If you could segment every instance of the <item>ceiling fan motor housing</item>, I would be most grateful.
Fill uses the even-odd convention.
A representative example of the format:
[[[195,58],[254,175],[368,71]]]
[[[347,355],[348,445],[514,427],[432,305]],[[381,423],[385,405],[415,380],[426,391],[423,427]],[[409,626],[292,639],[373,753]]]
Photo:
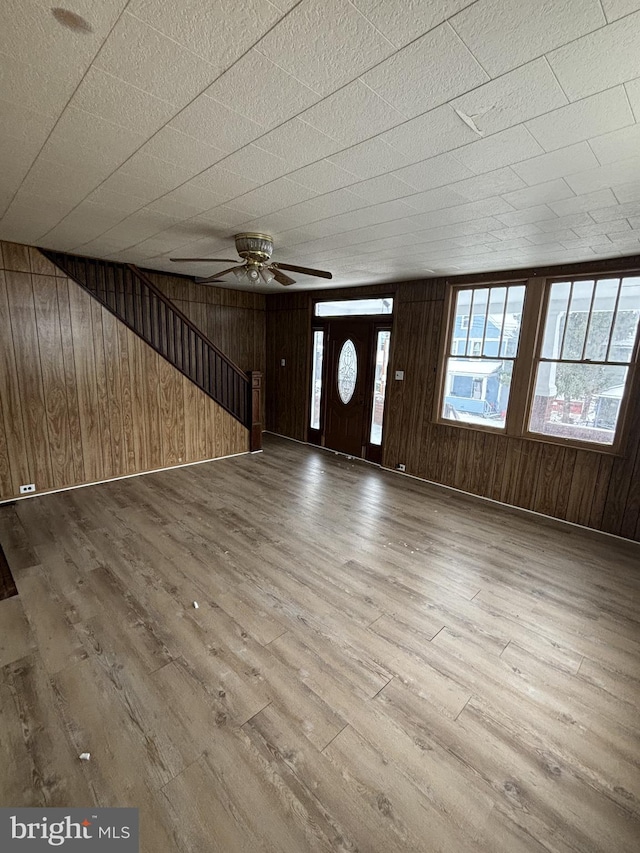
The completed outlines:
[[[253,263],[265,263],[269,261],[273,250],[273,242],[271,236],[258,233],[242,233],[235,235],[235,240],[236,250],[241,257]]]

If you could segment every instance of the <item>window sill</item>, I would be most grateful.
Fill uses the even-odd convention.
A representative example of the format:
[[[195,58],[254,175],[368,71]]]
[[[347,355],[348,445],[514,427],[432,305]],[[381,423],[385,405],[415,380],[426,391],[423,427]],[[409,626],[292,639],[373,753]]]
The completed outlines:
[[[438,425],[456,428],[513,439],[553,445],[577,450],[581,450],[600,454],[604,456],[624,457],[618,445],[606,445],[555,436],[529,432],[516,434],[507,432],[505,428],[493,427],[442,418],[438,418],[432,422]]]

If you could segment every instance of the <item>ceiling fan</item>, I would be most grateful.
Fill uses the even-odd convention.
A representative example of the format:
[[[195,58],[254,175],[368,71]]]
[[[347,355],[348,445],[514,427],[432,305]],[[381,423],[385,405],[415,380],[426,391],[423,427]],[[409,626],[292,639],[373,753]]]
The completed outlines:
[[[283,263],[270,262],[271,255],[273,250],[273,241],[271,236],[258,233],[241,233],[234,236],[237,254],[244,259],[244,263],[228,268],[207,278],[196,278],[196,283],[212,283],[220,280],[229,273],[233,273],[238,280],[247,283],[262,283],[269,284],[274,280],[280,284],[287,286],[295,283],[294,279],[284,273],[283,270],[296,272],[328,279],[333,278],[330,272]],[[194,258],[169,258],[174,262],[209,262],[213,263],[230,262],[234,263],[232,259]]]

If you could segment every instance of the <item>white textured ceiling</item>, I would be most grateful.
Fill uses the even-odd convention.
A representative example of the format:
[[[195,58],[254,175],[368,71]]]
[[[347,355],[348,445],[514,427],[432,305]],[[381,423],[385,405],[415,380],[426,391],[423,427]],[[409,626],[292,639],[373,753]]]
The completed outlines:
[[[189,274],[209,275],[225,265],[171,265],[169,255],[234,257],[233,236],[238,231],[263,231],[275,236],[274,259],[332,270],[336,286],[587,260],[640,253],[640,0],[288,0],[57,0],[89,23],[91,30],[74,31],[57,22],[48,3],[37,0],[3,0],[0,27],[0,238]],[[300,286],[316,287],[321,280],[299,276]]]

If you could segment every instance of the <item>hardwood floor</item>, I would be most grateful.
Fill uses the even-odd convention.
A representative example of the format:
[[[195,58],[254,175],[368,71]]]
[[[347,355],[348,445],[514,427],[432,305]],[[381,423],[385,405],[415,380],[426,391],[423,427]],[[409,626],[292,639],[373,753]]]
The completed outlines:
[[[127,805],[141,808],[141,850],[156,853],[304,853],[316,851],[483,853],[636,853],[640,844],[640,547],[516,513],[317,449],[266,435],[264,452],[23,501],[0,509],[0,537],[20,595],[0,602],[0,806]]]

